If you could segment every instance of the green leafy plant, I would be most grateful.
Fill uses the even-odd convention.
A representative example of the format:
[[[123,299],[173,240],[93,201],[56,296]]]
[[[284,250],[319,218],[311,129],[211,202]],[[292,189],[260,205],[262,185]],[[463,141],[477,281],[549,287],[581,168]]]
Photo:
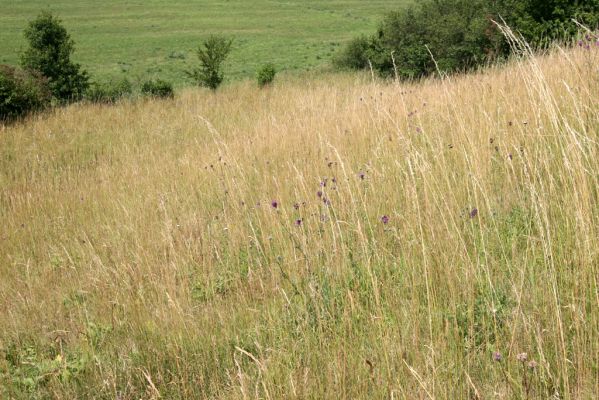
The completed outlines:
[[[143,83],[141,89],[141,93],[147,96],[159,98],[174,98],[174,92],[173,87],[171,83],[160,79],[155,80],[149,80]]]
[[[103,103],[114,103],[123,98],[131,96],[133,90],[131,82],[126,78],[116,81],[112,81],[101,83],[92,83],[86,92],[85,98],[92,102]]]
[[[17,68],[4,65],[0,65],[0,121],[8,122],[24,116],[32,112],[43,108],[49,105],[51,97],[46,79],[37,72],[33,71],[25,71]]]
[[[275,67],[272,63],[268,63],[261,67],[257,72],[256,78],[259,86],[264,87],[270,84],[274,81],[276,75],[276,71]]]
[[[62,102],[81,99],[89,85],[89,79],[87,73],[77,64],[71,61],[71,56],[74,50],[74,43],[61,21],[48,12],[42,12],[35,20],[31,21],[24,33],[29,45],[21,58],[21,64],[23,68],[32,71],[38,71],[47,78],[50,90],[54,98]]]
[[[223,64],[231,50],[232,40],[220,36],[210,35],[197,50],[197,54],[200,62],[200,66],[187,74],[192,78],[201,86],[209,87],[212,90],[216,90],[224,80]]]

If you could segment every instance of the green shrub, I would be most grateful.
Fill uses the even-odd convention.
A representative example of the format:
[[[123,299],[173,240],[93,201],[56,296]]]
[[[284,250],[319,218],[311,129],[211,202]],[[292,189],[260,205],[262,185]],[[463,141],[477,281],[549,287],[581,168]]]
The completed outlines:
[[[257,72],[257,80],[259,87],[263,87],[272,83],[274,80],[276,73],[276,69],[272,63],[268,63],[260,68]]]
[[[81,99],[89,85],[87,73],[81,69],[80,65],[72,62],[70,58],[74,50],[74,43],[67,31],[62,25],[61,21],[48,12],[42,12],[35,20],[31,21],[24,33],[30,47],[22,54],[21,63],[23,68],[32,71],[38,71],[47,78],[50,90],[54,98],[62,102]]]
[[[341,69],[364,69],[368,67],[369,56],[368,54],[372,45],[370,39],[365,36],[359,36],[350,41],[346,47],[334,57],[333,62],[334,65]]]
[[[429,75],[438,70],[444,72],[465,71],[508,56],[510,51],[508,43],[494,22],[504,19],[513,30],[521,33],[528,42],[535,46],[542,46],[558,38],[562,39],[574,36],[578,29],[572,19],[576,18],[594,28],[599,22],[599,0],[582,0],[574,2],[570,0],[498,0],[491,2],[487,0],[424,0],[398,11],[389,13],[381,23],[376,33],[370,37],[359,37],[350,42],[332,61],[338,68],[363,69],[371,65],[384,76],[395,74],[403,78],[416,78]]]
[[[209,87],[212,90],[216,90],[224,80],[224,74],[222,70],[223,64],[231,50],[232,40],[219,36],[212,35],[198,48],[197,52],[200,63],[200,67],[187,74],[192,78],[201,86]]]
[[[174,98],[174,91],[171,83],[160,79],[151,80],[144,82],[141,88],[141,91],[143,95],[160,98]]]
[[[96,82],[91,84],[86,92],[85,97],[90,101],[100,103],[114,103],[123,98],[131,96],[132,92],[132,85],[128,79],[124,78],[118,81],[112,81],[101,83]]]
[[[8,122],[24,116],[31,112],[41,109],[49,105],[51,98],[46,79],[42,77],[39,73],[21,70],[17,68],[4,65],[0,65],[0,121]]]

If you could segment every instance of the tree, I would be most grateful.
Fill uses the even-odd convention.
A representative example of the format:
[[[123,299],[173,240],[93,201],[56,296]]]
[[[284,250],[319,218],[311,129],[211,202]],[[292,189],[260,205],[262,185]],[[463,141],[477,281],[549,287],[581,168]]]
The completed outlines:
[[[220,86],[224,78],[224,74],[222,70],[223,64],[231,50],[232,40],[220,36],[212,35],[198,48],[197,52],[200,63],[200,67],[187,74],[191,77],[200,85],[215,90]]]
[[[89,85],[87,72],[81,69],[80,65],[71,61],[70,57],[74,50],[74,43],[61,21],[48,12],[42,12],[35,20],[31,21],[24,33],[30,47],[22,54],[21,64],[24,69],[32,71],[38,71],[47,78],[50,90],[54,98],[60,101],[71,101],[80,99]]]

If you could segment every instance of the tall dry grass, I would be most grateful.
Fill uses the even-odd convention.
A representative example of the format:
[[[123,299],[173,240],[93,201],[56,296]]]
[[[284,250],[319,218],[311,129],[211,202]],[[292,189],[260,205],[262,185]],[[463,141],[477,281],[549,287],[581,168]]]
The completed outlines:
[[[224,398],[281,398],[498,399],[528,398],[593,399],[599,394],[599,192],[599,48],[578,48],[520,60],[476,74],[410,84],[383,83],[356,76],[327,76],[306,82],[293,78],[262,91],[249,83],[234,84],[215,95],[191,89],[172,101],[140,101],[113,106],[75,105],[0,131],[0,398]]]

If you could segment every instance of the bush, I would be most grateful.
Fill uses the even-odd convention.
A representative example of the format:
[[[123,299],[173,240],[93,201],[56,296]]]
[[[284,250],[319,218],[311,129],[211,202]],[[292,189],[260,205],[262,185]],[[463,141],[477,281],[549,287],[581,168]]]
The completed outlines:
[[[368,62],[370,58],[368,54],[371,44],[370,39],[365,36],[360,36],[355,38],[338,54],[333,58],[333,64],[340,69],[364,69],[368,67]]]
[[[141,91],[143,95],[160,98],[174,98],[174,91],[171,83],[160,79],[155,80],[151,80],[144,82],[141,88]]]
[[[92,83],[86,92],[85,98],[92,102],[103,103],[114,103],[123,98],[131,96],[132,92],[132,85],[128,79],[124,78],[118,81],[112,81],[101,83]]]
[[[197,50],[198,57],[200,61],[200,67],[188,73],[199,85],[207,87],[212,90],[216,90],[224,80],[224,74],[222,70],[222,66],[231,50],[232,40],[219,36],[211,35]]]
[[[274,80],[276,73],[276,69],[272,63],[268,63],[258,70],[257,75],[257,80],[259,87],[263,87],[272,83]]]
[[[465,71],[507,56],[510,50],[507,42],[493,21],[501,21],[501,17],[516,31],[521,32],[525,39],[535,46],[541,46],[559,38],[571,37],[577,33],[577,27],[571,18],[576,18],[592,27],[599,23],[599,0],[582,0],[574,2],[570,0],[498,0],[491,2],[487,0],[424,0],[416,4],[396,12],[389,13],[381,23],[376,34],[370,37],[359,37],[350,42],[333,61],[338,68],[363,69],[368,67],[369,63],[384,76],[396,73],[403,78],[416,78],[429,75],[438,69],[444,72]]]
[[[34,111],[39,110],[49,105],[51,96],[46,79],[42,77],[39,73],[20,70],[16,68],[4,65],[0,65],[0,121],[9,122],[26,115]]]
[[[21,63],[23,68],[32,71],[38,71],[47,78],[50,90],[54,98],[62,102],[81,99],[89,85],[87,73],[81,69],[80,65],[72,62],[70,57],[74,50],[74,43],[60,21],[48,12],[42,12],[36,19],[31,22],[25,31],[25,35],[30,47],[22,54]]]

